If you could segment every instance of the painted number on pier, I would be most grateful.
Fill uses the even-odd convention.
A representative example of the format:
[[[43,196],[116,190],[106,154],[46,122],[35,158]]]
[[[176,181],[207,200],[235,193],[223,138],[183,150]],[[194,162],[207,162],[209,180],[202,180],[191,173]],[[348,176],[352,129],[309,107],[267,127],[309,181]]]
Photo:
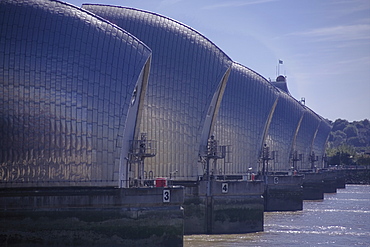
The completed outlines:
[[[163,202],[165,203],[169,203],[170,201],[170,190],[163,190]]]
[[[222,183],[222,193],[228,193],[228,183]]]

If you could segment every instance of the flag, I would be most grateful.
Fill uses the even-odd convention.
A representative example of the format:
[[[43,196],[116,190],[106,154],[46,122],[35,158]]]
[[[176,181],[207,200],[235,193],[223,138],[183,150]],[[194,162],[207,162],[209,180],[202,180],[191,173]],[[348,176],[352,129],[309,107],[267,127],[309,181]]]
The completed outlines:
[[[281,60],[279,60],[279,64],[283,64],[283,61]]]

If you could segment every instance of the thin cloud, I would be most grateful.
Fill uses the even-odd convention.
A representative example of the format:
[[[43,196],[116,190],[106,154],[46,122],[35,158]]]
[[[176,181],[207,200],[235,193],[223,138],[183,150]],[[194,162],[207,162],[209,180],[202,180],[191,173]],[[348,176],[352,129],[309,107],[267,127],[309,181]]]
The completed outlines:
[[[178,3],[182,1],[183,0],[162,0],[160,3],[161,6],[173,5]]]
[[[363,65],[368,66],[368,63],[370,66],[370,56],[366,56],[362,57],[353,59],[341,60],[336,63],[339,65],[343,65],[347,66],[352,65],[356,67],[356,68],[360,67],[358,66],[359,64]]]
[[[274,2],[278,0],[254,0],[252,1],[228,1],[224,3],[211,5],[203,7],[203,9],[211,9],[220,8],[237,7],[251,5],[262,4],[270,2]]]
[[[370,24],[356,24],[354,25],[343,25],[331,27],[313,29],[313,30],[302,32],[298,32],[289,34],[289,36],[297,36],[310,37],[318,41],[346,41],[361,40],[365,40],[370,41]]]
[[[334,0],[336,1],[326,2],[333,10],[342,15],[347,15],[355,13],[364,11],[368,11],[370,8],[370,2],[367,0],[350,0],[352,1],[344,0]]]
[[[166,9],[177,5],[181,3],[183,1],[181,0],[163,0],[158,4],[159,5],[155,7],[157,7],[157,11],[160,12],[161,12],[162,9]]]

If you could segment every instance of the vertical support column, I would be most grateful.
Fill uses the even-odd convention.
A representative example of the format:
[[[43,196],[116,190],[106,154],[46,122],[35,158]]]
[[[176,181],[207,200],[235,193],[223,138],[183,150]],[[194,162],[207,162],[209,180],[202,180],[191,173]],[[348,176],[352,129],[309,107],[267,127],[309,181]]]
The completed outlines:
[[[207,234],[211,234],[213,233],[212,229],[213,221],[213,206],[212,187],[212,180],[208,180],[207,183],[206,202],[206,210],[205,214],[206,218],[206,230]]]
[[[206,149],[201,153],[203,153],[202,157],[205,162],[205,172],[206,188],[205,207],[206,205],[205,213],[206,233],[210,234],[213,233],[213,199],[212,192],[213,176],[211,176],[210,163],[212,159],[215,164],[218,159],[224,159],[226,154],[226,146],[218,146],[217,142],[212,135],[208,140]]]

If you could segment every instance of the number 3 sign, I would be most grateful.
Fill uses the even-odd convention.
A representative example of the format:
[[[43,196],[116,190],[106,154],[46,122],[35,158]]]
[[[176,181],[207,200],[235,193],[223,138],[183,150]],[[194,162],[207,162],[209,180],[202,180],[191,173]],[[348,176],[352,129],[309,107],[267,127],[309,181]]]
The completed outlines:
[[[170,190],[163,190],[163,202],[165,203],[169,203],[170,201]]]

